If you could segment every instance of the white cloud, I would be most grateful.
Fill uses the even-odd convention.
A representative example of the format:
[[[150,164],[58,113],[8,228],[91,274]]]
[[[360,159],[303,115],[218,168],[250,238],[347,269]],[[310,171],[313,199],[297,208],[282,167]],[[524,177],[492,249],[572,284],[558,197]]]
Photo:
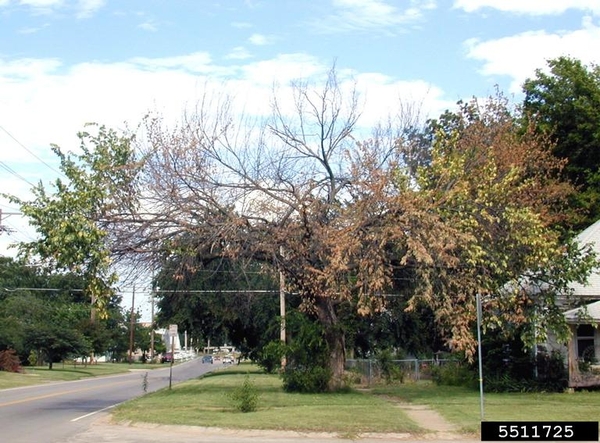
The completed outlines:
[[[26,27],[22,28],[17,31],[20,34],[25,35],[30,34],[34,34],[49,26],[49,24],[44,24],[44,25],[36,27]]]
[[[77,18],[86,18],[90,17],[95,14],[96,11],[102,8],[105,4],[107,0],[78,0],[77,9],[78,9]]]
[[[49,8],[53,7],[62,6],[64,2],[63,0],[20,0],[20,4],[26,5],[35,8]]]
[[[243,46],[240,46],[233,48],[231,52],[225,56],[226,59],[241,60],[252,58],[252,54],[244,47]]]
[[[149,110],[156,109],[178,119],[186,106],[194,106],[206,88],[236,96],[246,111],[255,115],[266,115],[269,111],[270,96],[275,82],[284,90],[295,79],[312,79],[317,84],[326,75],[331,66],[315,57],[303,53],[283,54],[269,60],[262,60],[228,67],[215,64],[208,53],[199,52],[180,56],[161,58],[135,58],[118,63],[92,62],[66,66],[56,59],[20,59],[5,61],[0,58],[0,122],[18,139],[29,148],[46,157],[49,144],[54,143],[68,147],[76,146],[76,134],[86,122],[96,122],[122,128],[125,121],[135,126]],[[365,124],[370,125],[378,110],[392,108],[399,98],[430,101],[429,107],[437,110],[447,104],[433,103],[441,100],[442,91],[421,81],[399,82],[389,77],[375,74],[361,74],[337,69],[344,82],[356,77],[368,105],[374,110],[365,113]],[[3,161],[18,160],[22,152],[9,149],[3,156]]]
[[[248,42],[256,46],[263,46],[271,44],[274,41],[274,37],[256,33],[254,34],[253,34],[249,37]]]
[[[153,71],[170,70],[182,70],[197,73],[208,73],[213,71],[214,67],[211,62],[211,57],[209,53],[205,52],[198,52],[187,55],[158,58],[154,58],[138,57],[131,59],[131,62],[145,69]]]
[[[398,25],[410,25],[423,19],[425,12],[436,8],[436,0],[410,0],[408,7],[402,10],[389,1],[381,0],[332,0],[335,13],[312,24],[318,31],[332,33],[358,31],[395,32]]]
[[[500,11],[520,14],[539,15],[559,15],[570,9],[574,9],[600,14],[600,1],[596,0],[455,0],[454,7],[468,12],[472,12],[487,8],[495,9]]]
[[[9,62],[0,59],[0,83],[4,79],[12,80],[31,79],[38,77],[42,77],[52,73],[60,67],[62,63],[56,59],[42,59],[24,58]],[[3,91],[0,89],[1,92],[7,93],[7,91]]]
[[[18,0],[18,3],[31,8],[34,13],[43,14],[49,14],[59,9],[70,8],[75,11],[76,17],[81,19],[91,17],[106,4],[106,0]],[[10,0],[0,0],[0,7],[9,5]]]
[[[242,29],[252,28],[254,26],[250,23],[246,22],[233,22],[232,21],[231,26],[235,28]]]
[[[158,29],[156,25],[153,21],[147,21],[138,25],[137,27],[140,29],[151,32],[156,32]]]
[[[482,41],[475,39],[466,41],[467,57],[484,62],[480,73],[489,76],[507,76],[512,78],[511,87],[511,92],[520,93],[523,81],[535,74],[535,69],[546,67],[546,60],[565,55],[578,59],[587,64],[600,62],[600,56],[596,50],[600,45],[600,27],[594,25],[590,18],[585,18],[581,29],[573,31],[565,31],[558,33],[549,33],[545,31],[527,32],[512,36],[494,40]]]

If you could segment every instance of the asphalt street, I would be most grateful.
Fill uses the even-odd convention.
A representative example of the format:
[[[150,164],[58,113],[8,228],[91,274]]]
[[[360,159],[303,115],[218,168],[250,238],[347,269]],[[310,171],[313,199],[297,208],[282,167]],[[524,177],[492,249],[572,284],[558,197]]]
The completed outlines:
[[[134,371],[120,375],[87,379],[77,381],[47,384],[20,388],[8,389],[0,391],[0,441],[19,443],[56,443],[64,441],[87,430],[97,417],[120,403],[144,394],[144,375],[147,374],[147,392],[151,392],[168,386],[171,368],[173,384],[197,377],[214,369],[212,364],[202,364],[199,358],[168,368],[145,371]]]

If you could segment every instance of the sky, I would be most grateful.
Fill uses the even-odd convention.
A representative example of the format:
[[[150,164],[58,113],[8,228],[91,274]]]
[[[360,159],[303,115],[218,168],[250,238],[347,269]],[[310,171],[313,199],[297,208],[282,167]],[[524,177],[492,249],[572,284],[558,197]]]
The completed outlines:
[[[148,112],[156,112],[174,121],[199,100],[206,89],[221,89],[243,103],[247,113],[266,115],[273,85],[287,86],[296,79],[318,80],[335,65],[341,78],[355,80],[364,107],[361,125],[368,126],[394,112],[400,102],[417,104],[425,116],[436,117],[446,109],[453,109],[457,100],[492,95],[497,88],[518,103],[523,81],[546,67],[546,60],[564,55],[576,58],[587,64],[600,63],[600,0],[124,0],[0,0],[0,191],[26,199],[33,184],[49,182],[58,176],[58,163],[49,146],[57,143],[64,151],[78,150],[77,132],[91,121],[117,129],[136,126]],[[32,240],[34,235],[13,205],[0,196],[1,223],[9,232],[0,233],[0,255],[16,255],[9,243]]]

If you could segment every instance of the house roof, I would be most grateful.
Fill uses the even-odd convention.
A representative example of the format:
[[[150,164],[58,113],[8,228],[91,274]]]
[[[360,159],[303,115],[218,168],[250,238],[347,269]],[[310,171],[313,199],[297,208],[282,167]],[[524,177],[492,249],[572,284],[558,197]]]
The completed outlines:
[[[600,298],[600,270],[596,269],[588,278],[587,284],[583,285],[578,283],[572,283],[571,286],[574,291],[574,295],[581,297],[594,298]],[[600,257],[600,219],[579,234],[576,238],[577,243],[582,246],[591,245],[594,252]]]
[[[573,324],[584,323],[589,323],[589,317],[596,322],[600,322],[600,301],[596,301],[598,302],[591,303],[587,305],[587,313],[585,306],[569,310],[564,313],[567,323]]]

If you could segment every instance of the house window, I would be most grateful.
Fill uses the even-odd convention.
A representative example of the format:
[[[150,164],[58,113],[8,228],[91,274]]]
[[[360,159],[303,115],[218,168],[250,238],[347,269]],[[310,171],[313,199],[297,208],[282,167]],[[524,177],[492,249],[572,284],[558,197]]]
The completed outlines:
[[[595,328],[591,325],[579,325],[577,328],[577,341],[578,359],[584,361],[591,362],[595,361],[595,343],[594,339],[595,333]]]

